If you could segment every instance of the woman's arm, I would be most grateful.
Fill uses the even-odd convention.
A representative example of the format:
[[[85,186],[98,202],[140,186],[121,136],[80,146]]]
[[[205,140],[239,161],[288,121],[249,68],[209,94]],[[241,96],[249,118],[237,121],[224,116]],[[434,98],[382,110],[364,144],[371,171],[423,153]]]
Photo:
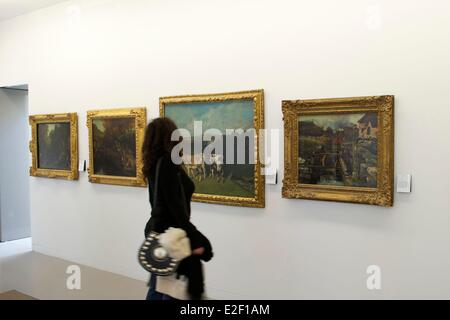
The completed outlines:
[[[201,256],[205,253],[205,248],[203,247],[199,247],[199,248],[192,250],[192,255],[196,255]]]

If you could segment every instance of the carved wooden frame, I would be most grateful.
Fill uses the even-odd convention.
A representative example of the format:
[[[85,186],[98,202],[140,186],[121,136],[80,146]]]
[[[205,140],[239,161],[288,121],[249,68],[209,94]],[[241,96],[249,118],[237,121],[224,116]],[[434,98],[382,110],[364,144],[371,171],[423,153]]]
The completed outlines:
[[[146,187],[147,183],[142,170],[143,165],[141,148],[143,143],[145,133],[146,121],[146,108],[123,108],[119,109],[95,110],[87,111],[87,124],[89,135],[89,166],[88,170],[89,182],[94,183],[128,186],[141,187]],[[128,177],[104,175],[100,175],[93,172],[94,168],[93,133],[93,120],[97,118],[135,118],[136,146],[136,177]]]
[[[394,96],[376,96],[348,98],[282,101],[282,107],[284,122],[284,150],[285,164],[282,194],[283,198],[297,198],[318,200],[337,201],[368,204],[384,206],[393,206],[394,153]],[[301,184],[298,180],[298,128],[299,116],[308,115],[354,113],[357,112],[378,112],[378,153],[377,188]]]
[[[160,97],[160,116],[164,118],[165,112],[165,106],[168,104],[183,104],[197,102],[211,102],[237,100],[252,100],[254,113],[253,126],[255,130],[255,155],[256,163],[254,167],[255,181],[254,179],[255,192],[255,196],[251,198],[243,197],[217,195],[194,193],[192,200],[198,202],[229,205],[236,206],[265,208],[265,177],[262,172],[262,166],[261,162],[262,152],[260,152],[260,146],[263,146],[262,140],[263,138],[260,134],[260,129],[264,129],[264,90],[257,90],[236,92],[213,94],[189,95],[165,97]]]
[[[30,142],[29,147],[32,157],[32,164],[30,168],[30,176],[52,178],[56,178],[68,180],[78,180],[79,176],[78,167],[78,118],[76,113],[65,113],[62,114],[33,115],[29,117],[29,123],[31,127],[31,134],[32,138]],[[70,157],[71,163],[70,170],[65,170],[47,169],[39,168],[38,159],[38,134],[37,130],[38,124],[44,124],[47,123],[70,123]]]

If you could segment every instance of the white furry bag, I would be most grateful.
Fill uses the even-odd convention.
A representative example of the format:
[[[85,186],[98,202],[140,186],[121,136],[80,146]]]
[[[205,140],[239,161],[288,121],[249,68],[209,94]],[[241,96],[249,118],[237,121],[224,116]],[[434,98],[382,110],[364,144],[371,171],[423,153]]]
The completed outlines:
[[[169,256],[174,259],[180,261],[192,254],[189,238],[184,230],[177,228],[170,228],[163,233],[159,235],[159,242],[162,247],[167,250]],[[170,296],[179,300],[189,300],[188,287],[188,279],[184,276],[177,276],[176,273],[168,276],[158,276],[156,283],[156,291]]]
[[[192,254],[192,252],[189,238],[188,238],[186,233],[183,229],[171,227],[163,233],[159,235],[159,242],[162,247],[167,250],[169,256],[174,259],[180,261]]]

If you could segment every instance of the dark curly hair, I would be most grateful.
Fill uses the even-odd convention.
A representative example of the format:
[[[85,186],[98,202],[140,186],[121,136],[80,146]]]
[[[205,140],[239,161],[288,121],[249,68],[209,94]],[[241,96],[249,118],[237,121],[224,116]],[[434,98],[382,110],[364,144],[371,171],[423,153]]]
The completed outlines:
[[[164,117],[153,119],[146,128],[145,136],[142,148],[143,162],[143,169],[142,169],[144,176],[148,178],[153,167],[161,156],[166,155],[170,155],[175,145],[178,144],[178,141],[172,141],[171,138],[172,134],[177,128],[176,124],[170,118]]]

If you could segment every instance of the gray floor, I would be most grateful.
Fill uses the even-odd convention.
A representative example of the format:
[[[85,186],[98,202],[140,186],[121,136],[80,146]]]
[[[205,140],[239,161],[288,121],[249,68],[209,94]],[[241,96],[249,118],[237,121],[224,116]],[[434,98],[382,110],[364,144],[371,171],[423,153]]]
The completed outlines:
[[[75,299],[128,300],[132,299],[143,300],[146,294],[147,288],[144,282],[88,267],[31,251],[31,239],[26,239],[10,242],[0,243],[0,293],[9,293],[3,297],[14,296],[17,292],[40,300]],[[81,289],[70,290],[67,285],[68,280],[72,275],[67,273],[68,266],[79,265],[81,273]]]
[[[12,290],[14,291],[9,291],[4,293],[0,293],[0,300],[37,300],[33,297],[31,297],[27,295],[25,295],[19,292]]]

